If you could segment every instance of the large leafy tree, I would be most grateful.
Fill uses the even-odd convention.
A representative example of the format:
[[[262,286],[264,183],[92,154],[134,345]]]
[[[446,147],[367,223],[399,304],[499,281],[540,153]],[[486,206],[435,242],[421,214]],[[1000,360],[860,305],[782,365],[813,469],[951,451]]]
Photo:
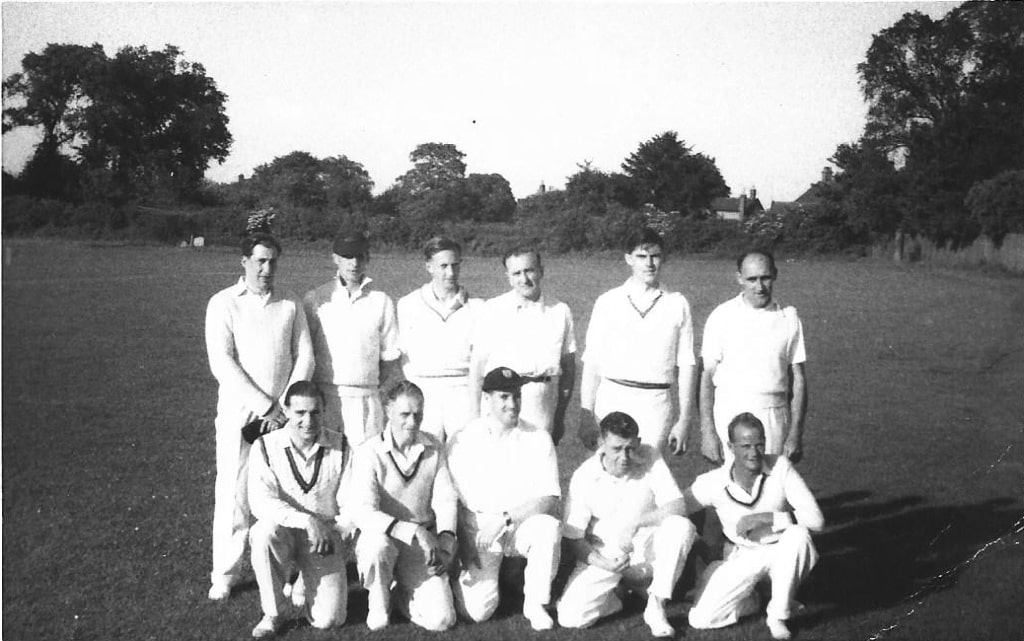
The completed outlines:
[[[13,105],[4,109],[4,131],[20,126],[39,126],[44,136],[36,153],[51,158],[61,152],[76,162],[84,172],[86,189],[101,197],[140,197],[163,192],[186,197],[196,192],[211,160],[224,161],[232,141],[224,111],[225,97],[201,65],[184,60],[179,49],[170,45],[157,52],[143,47],[124,47],[109,59],[99,44],[91,47],[50,44],[40,53],[29,53],[22,59],[22,70],[4,80],[4,102]]]
[[[633,185],[629,177],[620,173],[606,173],[594,167],[590,161],[576,164],[579,170],[567,179],[565,191],[570,204],[595,214],[605,214],[610,204],[617,203],[626,207],[634,208],[640,205]]]
[[[418,145],[409,156],[414,167],[398,178],[395,185],[386,192],[390,200],[396,202],[399,215],[414,227],[414,233],[420,235],[434,229],[437,223],[461,221],[509,221],[514,216],[516,204],[507,180],[499,174],[466,174],[465,154],[453,144],[432,142]]]
[[[832,202],[838,206],[851,230],[860,235],[889,235],[901,228],[907,231],[916,231],[917,222],[906,217],[902,178],[885,152],[869,140],[863,140],[857,143],[840,145],[830,161],[841,170],[833,182],[818,184],[818,194],[824,200]]]
[[[962,203],[970,186],[1003,170],[1024,166],[1024,128],[1021,117],[1021,101],[1024,96],[1024,7],[1016,3],[967,2],[937,21],[917,12],[904,15],[897,23],[875,35],[864,62],[858,66],[862,89],[869,106],[865,140],[901,159],[908,219],[921,221],[921,230],[937,240],[958,243],[969,240],[973,232]]]
[[[65,44],[50,44],[40,53],[29,53],[22,59],[22,71],[14,73],[3,81],[4,108],[3,113],[3,133],[18,127],[37,127],[41,132],[41,140],[22,172],[20,181],[31,194],[71,198],[77,195],[78,166],[70,159],[76,139],[80,140],[85,110],[91,105],[87,92],[91,82],[106,60],[102,47],[96,44],[89,47]]]
[[[329,157],[321,159],[302,151],[295,151],[255,168],[252,182],[262,202],[276,206],[291,206],[317,208],[329,207],[350,210],[371,200],[373,183],[363,165],[344,156]]]
[[[462,159],[466,156],[454,144],[430,142],[418,145],[410,154],[410,160],[415,166],[397,180],[410,195],[416,195],[426,190],[450,187],[464,179],[466,166]]]
[[[516,202],[509,183],[501,174],[469,174],[465,181],[465,187],[468,197],[467,204],[469,208],[468,214],[469,218],[476,221],[493,222],[510,222],[514,217],[516,210]]]
[[[631,180],[639,200],[665,211],[677,211],[684,215],[698,215],[707,210],[714,198],[728,195],[729,189],[712,158],[695,152],[680,139],[675,131],[667,131],[644,142],[622,164],[623,171]]]

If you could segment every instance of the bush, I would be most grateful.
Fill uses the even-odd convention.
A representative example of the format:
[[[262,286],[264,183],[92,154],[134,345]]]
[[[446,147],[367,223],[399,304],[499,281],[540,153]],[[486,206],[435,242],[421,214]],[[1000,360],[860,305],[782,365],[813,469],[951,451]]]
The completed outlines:
[[[45,227],[63,227],[71,217],[72,206],[59,200],[35,198],[27,196],[11,196],[3,198],[2,205],[3,212],[2,221],[2,229],[4,233],[29,233]]]
[[[991,179],[979,182],[972,186],[965,199],[965,203],[972,217],[983,233],[987,234],[998,247],[1007,233],[1024,233],[1024,170],[1003,171]]]

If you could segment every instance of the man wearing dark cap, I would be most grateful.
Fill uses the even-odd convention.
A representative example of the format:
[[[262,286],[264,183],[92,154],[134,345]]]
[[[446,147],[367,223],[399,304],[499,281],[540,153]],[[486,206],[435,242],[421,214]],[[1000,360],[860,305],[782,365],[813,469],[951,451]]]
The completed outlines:
[[[365,275],[369,259],[369,244],[366,236],[361,230],[345,229],[338,234],[333,245],[333,261],[337,268],[336,278],[307,293],[304,300],[317,363],[313,378],[326,395],[325,424],[334,429],[342,429],[351,443],[357,445],[383,429],[383,412],[379,392],[382,384],[392,379],[397,372],[399,355],[398,332],[394,302],[388,295],[371,287],[372,280]]]
[[[497,608],[499,600],[498,576],[502,559],[506,556],[525,557],[523,613],[536,631],[550,629],[554,623],[546,609],[551,597],[551,584],[557,570],[560,556],[560,523],[555,516],[560,496],[556,453],[548,431],[519,423],[523,379],[508,367],[498,367],[487,373],[481,385],[490,413],[472,421],[449,441],[448,457],[450,470],[459,498],[458,537],[462,569],[452,586],[460,616],[476,622],[488,620]]]
[[[212,540],[213,558],[209,599],[220,601],[229,597],[233,586],[239,584],[249,532],[250,510],[247,495],[248,461],[251,441],[243,437],[243,428],[251,424],[257,433],[267,433],[285,424],[282,398],[291,383],[309,378],[314,368],[312,347],[305,314],[298,298],[274,286],[281,246],[272,235],[260,232],[246,237],[241,246],[241,263],[244,273],[237,283],[215,294],[209,301],[205,322],[205,336],[210,368],[219,385],[216,420],[216,473]]]

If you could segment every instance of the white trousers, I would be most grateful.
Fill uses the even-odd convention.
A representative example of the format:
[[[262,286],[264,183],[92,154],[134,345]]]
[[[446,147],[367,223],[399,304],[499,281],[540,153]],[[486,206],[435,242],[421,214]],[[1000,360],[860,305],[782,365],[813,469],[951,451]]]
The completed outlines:
[[[215,501],[212,528],[212,583],[233,585],[239,582],[245,559],[245,551],[251,519],[247,491],[249,444],[241,437],[241,427],[257,416],[241,408],[232,413],[220,408],[215,420],[216,462],[216,474],[214,494]]]
[[[713,412],[716,432],[722,444],[724,461],[726,465],[732,464],[733,456],[729,447],[728,426],[732,419],[741,413],[748,412],[753,414],[764,424],[766,440],[765,454],[782,454],[784,440],[789,430],[790,414],[788,405],[765,407],[755,399],[735,398],[724,395],[720,396],[716,394]]]
[[[335,551],[327,556],[309,552],[309,542],[305,530],[285,527],[260,519],[251,529],[252,564],[259,588],[261,605],[265,616],[279,616],[284,612],[288,600],[284,597],[283,588],[292,568],[299,570],[301,584],[304,590],[307,612],[312,626],[319,628],[342,626],[346,618],[348,591],[345,546],[350,545],[340,531],[336,531],[334,538]]]
[[[384,415],[380,397],[377,390],[339,386],[322,383],[318,383],[325,396],[325,406],[323,414],[324,426],[329,429],[343,432],[351,446],[357,446],[383,430]]]
[[[791,617],[795,604],[795,596],[800,585],[817,563],[818,556],[808,530],[801,526],[793,526],[784,531],[777,542],[752,548],[735,546],[724,561],[716,561],[708,566],[698,586],[698,595],[689,613],[690,626],[697,629],[718,628],[733,624],[742,617],[756,612],[760,608],[754,586],[766,577],[771,581],[771,598],[767,607],[767,617],[785,620]]]
[[[452,377],[408,377],[424,392],[424,413],[421,429],[435,436],[443,443],[466,425],[470,419],[470,408],[467,376],[454,376]]]
[[[490,549],[478,549],[480,568],[472,565],[463,568],[453,585],[456,606],[460,615],[474,622],[485,621],[492,616],[499,603],[499,576],[501,561],[506,556],[525,557],[527,561],[524,573],[524,603],[546,605],[551,601],[551,584],[557,571],[560,558],[560,522],[550,515],[538,514],[528,518],[505,535],[501,552]],[[476,541],[476,528],[465,523],[460,534]]]
[[[632,539],[633,549],[629,567],[623,573],[616,573],[581,562],[575,568],[558,603],[558,621],[562,627],[587,628],[601,618],[613,614],[623,607],[614,590],[623,579],[632,584],[650,585],[648,593],[659,599],[670,599],[676,584],[685,566],[687,557],[698,535],[693,523],[685,517],[673,515],[665,518],[659,526],[640,528]]]
[[[641,442],[655,447],[660,451],[664,450],[672,423],[673,408],[670,389],[644,389],[625,386],[606,379],[601,379],[595,401],[595,414],[598,422],[613,411],[625,412],[638,423]]]
[[[435,575],[431,573],[422,549],[417,545],[411,546],[382,534],[361,532],[356,548],[357,562],[362,582],[368,593],[369,612],[389,613],[394,592],[396,608],[413,623],[430,631],[443,631],[455,624],[455,613],[452,594],[447,575]]]

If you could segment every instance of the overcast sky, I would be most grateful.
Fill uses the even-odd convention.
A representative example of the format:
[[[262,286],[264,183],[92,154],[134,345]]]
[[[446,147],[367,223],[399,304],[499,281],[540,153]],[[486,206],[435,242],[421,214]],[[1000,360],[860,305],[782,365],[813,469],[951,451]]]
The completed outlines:
[[[109,56],[124,45],[179,46],[188,60],[201,63],[228,98],[226,110],[234,143],[228,160],[207,170],[211,180],[230,181],[277,157],[299,149],[320,157],[342,155],[365,165],[380,192],[410,167],[409,153],[422,142],[451,142],[465,153],[469,173],[502,173],[518,198],[534,193],[541,183],[559,188],[584,160],[605,171],[619,171],[622,162],[641,142],[670,129],[695,150],[713,157],[734,195],[754,187],[766,208],[771,200],[793,200],[817,179],[838,144],[858,139],[866,112],[856,73],[874,34],[915,9],[939,18],[958,3],[633,3],[625,4],[439,3],[141,3],[67,4],[3,2],[3,76],[19,70],[22,57],[51,43],[103,44]],[[36,138],[18,130],[3,137],[3,168],[19,171]]]

